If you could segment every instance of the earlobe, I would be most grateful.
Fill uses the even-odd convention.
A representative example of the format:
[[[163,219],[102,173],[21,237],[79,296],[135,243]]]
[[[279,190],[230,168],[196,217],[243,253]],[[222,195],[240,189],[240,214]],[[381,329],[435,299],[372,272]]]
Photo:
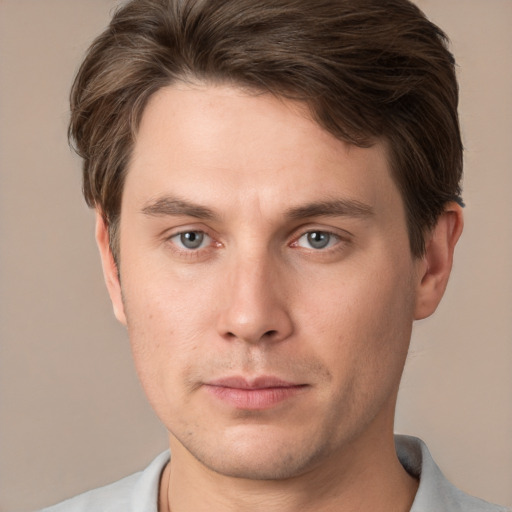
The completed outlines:
[[[112,302],[114,313],[118,321],[126,326],[126,321],[119,277],[117,265],[114,259],[109,242],[109,235],[108,228],[101,212],[97,210],[96,213],[96,231],[95,229],[96,240],[100,254],[102,264],[104,279]]]
[[[426,241],[426,248],[425,255],[420,259],[416,299],[415,319],[421,319],[430,316],[436,309],[444,294],[451,271],[455,246],[463,230],[463,219],[462,208],[456,203],[448,203]]]

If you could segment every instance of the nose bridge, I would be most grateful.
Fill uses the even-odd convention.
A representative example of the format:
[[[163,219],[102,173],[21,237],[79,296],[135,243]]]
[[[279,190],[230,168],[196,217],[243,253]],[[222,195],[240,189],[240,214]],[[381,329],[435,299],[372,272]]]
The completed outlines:
[[[239,251],[232,256],[225,282],[223,308],[219,317],[219,334],[230,339],[236,338],[251,343],[255,343],[265,340],[277,341],[287,338],[293,330],[292,322],[286,299],[286,277],[280,272],[278,259],[266,248],[261,248],[257,250]]]

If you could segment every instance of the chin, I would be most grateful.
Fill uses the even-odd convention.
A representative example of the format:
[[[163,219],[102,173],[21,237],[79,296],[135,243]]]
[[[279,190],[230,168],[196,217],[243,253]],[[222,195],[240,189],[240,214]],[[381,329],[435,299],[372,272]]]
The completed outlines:
[[[275,432],[271,429],[254,425],[255,428],[238,430],[237,432],[229,432],[229,435],[219,436],[209,445],[203,443],[199,446],[192,442],[183,443],[186,449],[202,464],[212,471],[216,473],[235,478],[255,480],[286,480],[306,473],[330,452],[330,448],[324,444],[316,445],[308,436],[294,439],[286,432]]]
[[[206,459],[200,461],[212,471],[225,476],[242,479],[266,481],[264,480],[287,480],[305,473],[311,468],[312,464],[309,457],[305,458],[299,453],[273,453],[264,454],[258,453],[258,457],[253,457],[252,454],[238,454],[234,453],[231,457],[218,458],[215,460]]]

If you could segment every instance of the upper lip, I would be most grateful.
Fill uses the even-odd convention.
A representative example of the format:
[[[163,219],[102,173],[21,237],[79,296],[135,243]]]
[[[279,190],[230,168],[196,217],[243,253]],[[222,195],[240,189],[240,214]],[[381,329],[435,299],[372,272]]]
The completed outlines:
[[[302,385],[296,383],[290,382],[274,376],[261,376],[250,378],[239,376],[232,376],[230,377],[225,377],[213,380],[206,383],[207,385],[237,389],[246,389],[250,390],[255,389],[281,388],[288,387],[292,387]]]

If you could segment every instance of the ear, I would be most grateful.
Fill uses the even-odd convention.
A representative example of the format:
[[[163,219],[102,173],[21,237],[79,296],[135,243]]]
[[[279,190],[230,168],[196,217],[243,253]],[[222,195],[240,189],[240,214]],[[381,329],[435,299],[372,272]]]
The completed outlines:
[[[451,202],[446,207],[426,241],[426,251],[424,256],[419,259],[419,272],[416,298],[415,319],[422,319],[431,315],[436,309],[444,294],[451,271],[455,246],[463,230],[463,218],[462,209],[457,203]]]
[[[96,231],[95,229],[96,240],[100,254],[102,265],[104,278],[110,297],[113,307],[114,313],[118,321],[126,326],[126,319],[125,315],[119,276],[118,269],[113,256],[109,242],[109,235],[108,228],[101,212],[97,210],[96,213]]]

